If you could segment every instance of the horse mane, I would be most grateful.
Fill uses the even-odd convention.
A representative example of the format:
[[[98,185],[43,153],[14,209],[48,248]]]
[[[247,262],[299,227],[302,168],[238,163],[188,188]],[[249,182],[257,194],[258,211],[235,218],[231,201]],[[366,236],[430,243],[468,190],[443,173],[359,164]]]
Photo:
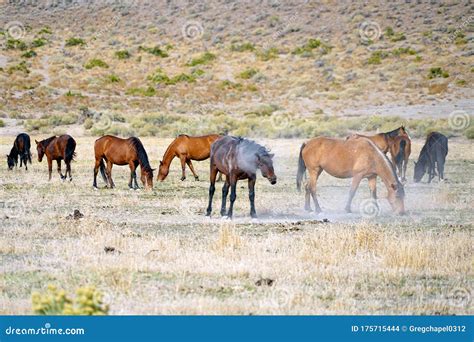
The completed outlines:
[[[52,136],[52,137],[45,139],[39,142],[43,147],[44,147],[48,146],[51,142],[52,140],[56,138],[56,136]]]
[[[401,126],[396,129],[388,132],[382,133],[382,134],[391,138],[395,137],[395,136],[399,135],[398,132],[402,127],[404,130],[404,126]]]
[[[135,137],[131,137],[129,140],[130,144],[135,150],[137,154],[139,162],[141,167],[145,170],[151,171],[152,170],[150,165],[149,162],[147,154],[139,138]]]
[[[235,138],[238,139],[238,144],[242,146],[246,152],[250,152],[257,153],[259,156],[264,157],[266,156],[271,157],[270,152],[270,150],[252,140],[247,139],[239,136]]]
[[[396,191],[397,197],[402,198],[406,195],[404,191],[403,186],[400,182],[393,164],[390,161],[386,155],[381,151],[380,150],[375,143],[370,140],[370,139],[366,138],[365,140],[367,140],[376,151],[377,153],[383,157],[387,165],[390,169],[395,180],[397,184],[397,188]]]

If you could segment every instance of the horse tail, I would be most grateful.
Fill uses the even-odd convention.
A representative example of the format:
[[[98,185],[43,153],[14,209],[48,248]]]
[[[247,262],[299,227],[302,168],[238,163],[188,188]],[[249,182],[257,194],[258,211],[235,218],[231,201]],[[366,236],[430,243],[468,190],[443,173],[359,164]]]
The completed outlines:
[[[405,157],[406,140],[401,140],[400,143],[399,147],[399,151],[395,158],[397,164],[399,164],[404,161]]]
[[[298,168],[296,180],[296,183],[298,191],[301,191],[301,186],[302,180],[306,170],[306,166],[304,161],[303,159],[302,152],[304,148],[306,145],[307,144],[303,143],[300,149],[298,164]]]
[[[100,162],[99,166],[101,175],[104,181],[107,183],[107,179],[105,169],[105,165],[102,157],[100,160]]]
[[[74,160],[74,158],[76,155],[75,150],[76,144],[73,138],[69,138],[66,144],[65,157],[65,162],[69,162]]]

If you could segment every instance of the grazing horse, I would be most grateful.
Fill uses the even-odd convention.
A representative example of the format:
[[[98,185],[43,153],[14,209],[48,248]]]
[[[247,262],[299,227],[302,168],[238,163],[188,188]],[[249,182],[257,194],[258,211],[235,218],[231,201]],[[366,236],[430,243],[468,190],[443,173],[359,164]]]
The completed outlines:
[[[408,137],[404,135],[400,135],[393,138],[393,142],[390,147],[389,151],[391,156],[392,162],[396,170],[398,170],[398,175],[402,181],[406,181],[406,173],[408,162],[409,157],[411,153],[411,141]]]
[[[425,144],[420,152],[418,162],[415,162],[414,179],[415,182],[420,182],[427,170],[429,175],[428,182],[429,184],[435,176],[435,167],[437,167],[439,181],[444,180],[444,168],[446,157],[448,153],[448,138],[439,132],[433,132],[428,135]]]
[[[389,160],[371,140],[356,135],[345,140],[322,137],[312,139],[301,146],[298,165],[297,178],[297,189],[301,190],[302,179],[307,168],[309,173],[309,182],[306,186],[305,209],[311,212],[310,195],[313,199],[316,213],[322,212],[316,196],[317,179],[323,170],[337,178],[353,178],[348,201],[345,208],[347,212],[351,212],[351,202],[362,179],[367,177],[372,198],[376,201],[376,177],[380,176],[388,191],[388,200],[395,212],[399,214],[404,214],[404,187],[399,181]]]
[[[250,140],[239,137],[225,136],[215,142],[211,147],[210,162],[210,176],[209,201],[206,216],[210,216],[212,211],[212,200],[215,190],[215,184],[217,173],[220,172],[226,176],[226,180],[222,190],[222,198],[221,215],[226,217],[226,200],[229,188],[229,186],[231,191],[230,198],[230,204],[227,216],[232,219],[233,211],[233,206],[236,199],[236,185],[238,180],[248,179],[249,196],[250,204],[250,214],[252,218],[256,218],[255,203],[254,205],[255,193],[255,186],[257,169],[260,169],[262,176],[268,179],[272,185],[276,184],[277,178],[274,172],[272,159],[273,157],[266,148]]]
[[[390,147],[394,142],[394,138],[398,136],[404,136],[409,139],[408,134],[404,126],[400,126],[400,127],[394,130],[387,132],[377,134],[372,136],[368,136],[359,134],[355,134],[351,136],[358,136],[367,138],[374,142],[377,147],[385,154],[389,151]]]
[[[140,140],[135,137],[124,139],[110,135],[106,135],[96,140],[94,145],[95,155],[95,162],[93,187],[97,189],[97,176],[99,169],[104,180],[109,188],[115,187],[112,177],[112,168],[113,164],[120,165],[129,165],[131,171],[129,183],[128,184],[130,189],[139,189],[137,182],[136,169],[140,164],[141,174],[141,180],[146,189],[153,189],[153,170],[150,165],[147,154]],[[107,164],[107,168],[105,168],[104,159]]]
[[[184,181],[186,177],[185,174],[185,165],[187,164],[194,176],[195,180],[199,180],[199,178],[195,171],[191,160],[201,161],[209,158],[212,143],[221,137],[221,135],[213,134],[212,135],[198,136],[197,137],[185,135],[179,135],[168,147],[163,157],[163,159],[160,163],[157,180],[162,181],[166,178],[169,172],[169,168],[172,161],[176,156],[181,160],[182,175],[181,180]]]
[[[38,160],[40,163],[42,160],[44,155],[46,155],[48,163],[49,176],[49,180],[51,180],[52,174],[52,166],[53,160],[57,160],[57,169],[60,176],[62,180],[66,179],[68,172],[69,174],[70,181],[72,181],[71,169],[70,165],[76,154],[75,152],[76,142],[71,136],[67,135],[62,135],[58,137],[54,136],[47,139],[43,140],[39,142],[35,140],[37,146]],[[66,165],[66,171],[65,175],[62,174],[61,169],[61,160],[64,160]]]
[[[29,134],[22,133],[17,136],[15,140],[12,148],[10,152],[7,156],[7,161],[8,169],[11,170],[18,164],[18,155],[20,158],[20,168],[24,164],[26,170],[28,170],[27,166],[27,162],[31,163],[30,140]]]

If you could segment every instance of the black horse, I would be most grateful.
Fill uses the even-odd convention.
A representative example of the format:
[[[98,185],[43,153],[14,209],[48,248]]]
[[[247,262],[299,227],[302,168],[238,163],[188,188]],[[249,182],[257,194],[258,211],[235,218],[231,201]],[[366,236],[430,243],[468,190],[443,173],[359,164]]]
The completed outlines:
[[[226,180],[222,190],[222,200],[221,215],[232,218],[233,212],[233,207],[236,197],[236,184],[238,180],[248,179],[249,196],[250,204],[250,216],[256,218],[255,204],[254,206],[256,173],[259,168],[263,176],[268,179],[272,185],[276,183],[277,178],[274,172],[272,159],[273,157],[266,148],[252,141],[238,137],[226,136],[217,140],[211,145],[210,160],[210,177],[209,202],[206,216],[210,216],[212,211],[212,199],[214,194],[216,177],[219,171],[226,176]],[[231,191],[230,198],[230,204],[228,212],[226,214],[226,200],[229,188],[229,186]]]
[[[30,139],[29,135],[25,133],[22,133],[17,136],[15,140],[12,148],[10,152],[7,156],[8,169],[11,170],[18,164],[18,157],[20,157],[20,168],[23,164],[28,171],[27,164],[28,161],[31,165]]]
[[[437,169],[439,180],[444,180],[444,168],[446,156],[448,153],[448,138],[439,132],[432,132],[427,137],[425,144],[422,149],[419,156],[418,162],[415,162],[414,179],[415,182],[420,182],[426,172],[429,174],[428,183],[436,176],[435,166]]]

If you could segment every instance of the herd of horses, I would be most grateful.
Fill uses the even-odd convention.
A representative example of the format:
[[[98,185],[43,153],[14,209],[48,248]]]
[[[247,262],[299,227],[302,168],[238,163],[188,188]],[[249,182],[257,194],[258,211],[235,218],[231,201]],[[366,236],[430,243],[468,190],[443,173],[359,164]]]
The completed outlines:
[[[347,212],[351,212],[351,202],[362,179],[367,178],[371,195],[376,204],[376,179],[380,177],[388,192],[388,200],[394,212],[398,214],[404,214],[404,185],[409,157],[411,152],[411,140],[405,128],[402,126],[392,131],[371,136],[354,134],[344,139],[321,137],[314,138],[302,144],[299,153],[296,181],[297,189],[300,190],[307,170],[310,178],[305,187],[305,209],[311,212],[311,197],[316,213],[321,212],[316,193],[318,176],[324,171],[337,178],[352,178],[348,201],[345,208]],[[251,217],[256,217],[255,203],[255,186],[258,170],[273,186],[277,181],[273,165],[273,154],[265,147],[245,138],[225,135],[213,134],[202,136],[179,135],[168,147],[159,165],[157,180],[162,181],[167,177],[172,160],[176,157],[180,159],[182,173],[181,180],[186,180],[185,167],[188,166],[197,181],[199,178],[193,167],[192,160],[200,161],[210,158],[210,173],[209,202],[205,215],[210,216],[212,212],[212,202],[218,173],[225,176],[222,195],[221,215],[231,218],[236,197],[236,185],[238,180],[248,180],[250,211]],[[138,189],[136,170],[140,166],[140,180],[146,189],[152,189],[155,169],[151,167],[146,150],[138,137],[132,137],[127,139],[106,135],[96,140],[94,145],[95,161],[93,187],[97,190],[97,177],[99,170],[108,188],[113,188],[112,169],[113,165],[129,165],[130,171],[129,189]],[[75,156],[76,141],[70,135],[60,135],[36,142],[39,163],[46,155],[50,181],[52,176],[53,161],[57,161],[57,170],[62,180],[72,179],[71,164]],[[431,132],[427,137],[414,168],[414,181],[419,182],[427,172],[429,183],[437,175],[440,181],[444,179],[444,166],[448,148],[447,138],[439,132]],[[20,166],[31,164],[30,137],[25,133],[21,133],[16,138],[7,159],[8,169],[14,169],[20,158]],[[61,160],[66,163],[66,174],[62,175]],[[230,190],[230,207],[226,208],[227,196]],[[390,152],[391,160],[385,155]]]

